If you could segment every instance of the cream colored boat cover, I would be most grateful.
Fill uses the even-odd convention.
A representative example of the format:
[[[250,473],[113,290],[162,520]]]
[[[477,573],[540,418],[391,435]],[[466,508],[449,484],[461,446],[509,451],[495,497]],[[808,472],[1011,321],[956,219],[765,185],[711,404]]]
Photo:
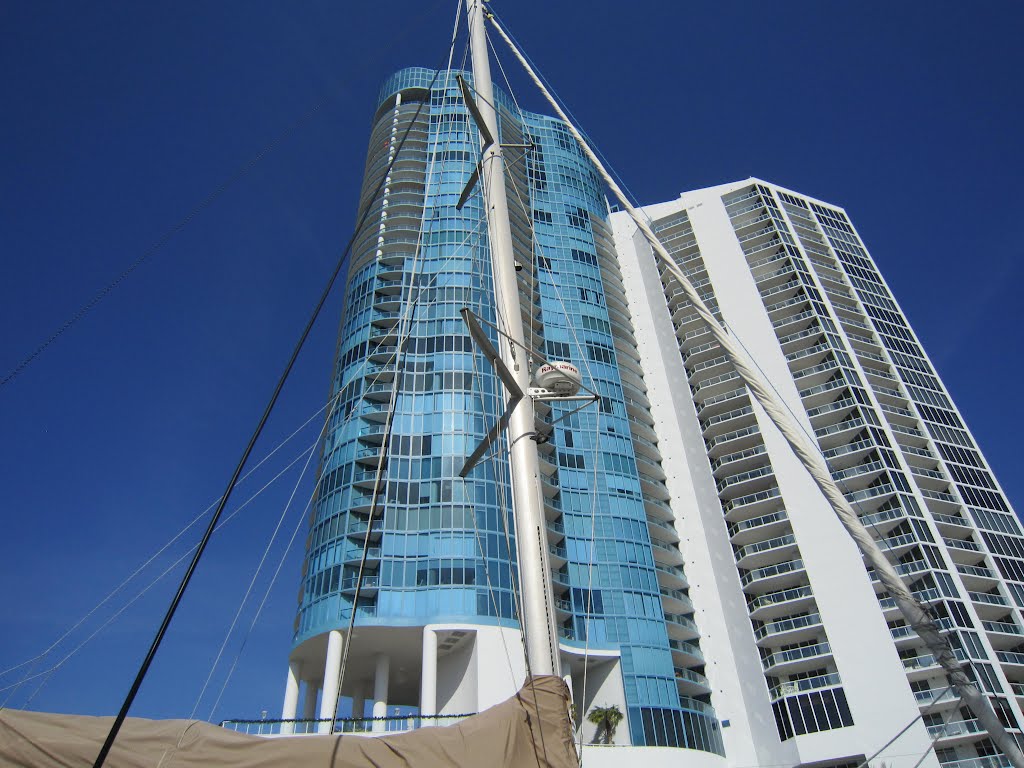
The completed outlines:
[[[538,676],[527,682],[519,693],[503,703],[452,726],[423,728],[412,732],[376,738],[348,735],[266,738],[241,734],[204,722],[180,720],[157,721],[127,718],[105,764],[111,768],[182,768],[186,766],[254,768],[386,768],[393,767],[440,768],[480,766],[487,768],[578,768],[568,713],[568,690],[560,677]],[[112,723],[112,718],[1,710],[0,715],[0,765],[39,768],[88,768],[94,761]]]

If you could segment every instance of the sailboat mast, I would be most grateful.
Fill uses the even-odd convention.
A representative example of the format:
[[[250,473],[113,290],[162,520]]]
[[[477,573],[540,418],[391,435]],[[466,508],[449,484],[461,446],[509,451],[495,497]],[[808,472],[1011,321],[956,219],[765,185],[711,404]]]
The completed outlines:
[[[527,436],[536,431],[533,400],[529,396],[522,398],[510,417],[507,438],[509,443],[521,601],[521,620],[524,625],[527,662],[533,675],[560,675],[557,639],[554,635],[554,614],[538,457],[536,442]],[[485,32],[483,0],[466,0],[474,87],[480,112],[487,130],[497,140],[485,150],[480,163],[497,310],[509,337],[500,339],[502,358],[524,393],[530,388],[530,372],[523,345],[524,335],[505,185],[505,168],[500,143]]]

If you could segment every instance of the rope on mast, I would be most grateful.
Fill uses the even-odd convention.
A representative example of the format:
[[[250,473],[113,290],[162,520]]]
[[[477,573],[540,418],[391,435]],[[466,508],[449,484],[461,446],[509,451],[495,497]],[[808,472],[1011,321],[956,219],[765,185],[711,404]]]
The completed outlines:
[[[832,477],[819,452],[812,446],[787,412],[785,406],[744,350],[719,322],[687,277],[674,261],[648,224],[632,204],[523,55],[491,13],[486,16],[521,64],[528,75],[557,113],[648,242],[657,261],[661,262],[675,279],[746,385],[786,440],[874,571],[895,601],[902,615],[922,639],[947,675],[950,683],[988,733],[990,737],[1015,768],[1024,768],[1024,755],[1002,724],[989,701],[965,673],[952,648],[925,606],[909,590],[862,523]]]

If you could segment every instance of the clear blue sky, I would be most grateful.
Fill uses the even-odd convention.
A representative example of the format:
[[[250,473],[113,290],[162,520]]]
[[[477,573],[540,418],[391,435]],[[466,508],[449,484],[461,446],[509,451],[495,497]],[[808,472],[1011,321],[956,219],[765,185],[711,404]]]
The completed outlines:
[[[403,65],[437,66],[446,52],[454,3],[221,2],[71,3],[21,0],[0,5],[0,254],[0,376],[5,374],[97,291],[306,111],[322,102],[318,113],[280,143],[0,394],[2,492],[0,670],[39,652],[220,493],[325,278],[350,234],[376,93],[382,79]],[[1013,501],[1024,505],[1024,483],[1017,465],[1022,430],[1020,319],[1022,170],[1020,3],[742,2],[529,3],[500,0],[496,7],[642,202],[660,202],[688,189],[755,176],[846,206]],[[132,712],[144,716],[187,716],[296,476],[287,475],[216,538]],[[52,676],[31,702],[33,708],[99,714],[116,712],[169,597],[169,583],[155,589]],[[244,717],[280,711],[304,529],[240,661],[216,717]],[[257,454],[261,455],[320,407],[326,396],[340,305],[336,295],[302,357]],[[43,665],[57,661],[110,614],[101,612]],[[239,502],[286,464],[273,459],[236,497]],[[515,79],[523,105],[542,111],[540,100]],[[316,436],[315,428],[281,453],[289,460]],[[223,679],[223,666],[198,713],[205,717]],[[30,682],[9,703],[21,707],[36,686]],[[240,635],[227,647],[226,666],[237,654]],[[285,524],[286,539],[301,512],[294,508]]]

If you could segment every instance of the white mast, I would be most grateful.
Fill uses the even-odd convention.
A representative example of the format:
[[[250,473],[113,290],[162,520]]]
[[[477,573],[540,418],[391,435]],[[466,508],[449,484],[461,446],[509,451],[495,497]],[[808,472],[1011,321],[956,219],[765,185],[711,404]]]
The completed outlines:
[[[535,408],[531,397],[522,397],[510,416],[507,437],[509,443],[521,598],[521,620],[524,625],[528,666],[533,675],[560,675],[558,647],[554,632],[554,615],[538,458],[536,442],[528,436],[535,432]],[[478,108],[487,130],[495,141],[485,148],[481,162],[482,190],[486,211],[498,316],[511,340],[503,338],[499,341],[502,358],[522,392],[530,389],[530,373],[523,345],[524,335],[506,194],[504,161],[501,150],[485,33],[482,0],[467,0],[467,10],[472,58],[473,82]]]

